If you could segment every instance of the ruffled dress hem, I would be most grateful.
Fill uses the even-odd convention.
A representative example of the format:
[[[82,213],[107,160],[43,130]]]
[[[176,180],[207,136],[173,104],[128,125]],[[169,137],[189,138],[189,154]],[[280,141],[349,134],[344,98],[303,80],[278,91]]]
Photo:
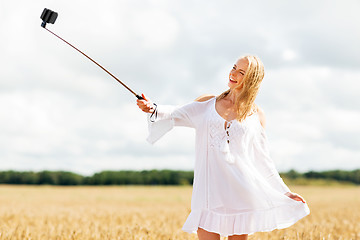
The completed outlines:
[[[291,204],[274,207],[269,209],[253,211],[237,214],[220,214],[207,209],[201,210],[195,210],[191,212],[184,225],[182,230],[189,233],[197,233],[198,228],[201,228],[207,231],[220,234],[223,238],[232,235],[253,234],[256,232],[268,232],[273,230],[286,228],[294,224],[299,220],[309,214],[310,210],[306,203],[298,202],[293,203],[295,204]]]

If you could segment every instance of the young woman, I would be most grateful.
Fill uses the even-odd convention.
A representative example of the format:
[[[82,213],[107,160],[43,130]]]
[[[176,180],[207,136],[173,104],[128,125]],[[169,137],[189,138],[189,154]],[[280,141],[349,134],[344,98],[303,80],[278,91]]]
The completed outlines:
[[[269,154],[268,142],[265,132],[265,114],[254,102],[264,75],[264,66],[257,56],[244,56],[237,60],[229,74],[228,85],[229,89],[218,96],[205,95],[188,104],[178,107],[162,105],[157,106],[143,95],[144,100],[137,100],[137,104],[142,111],[148,113],[149,131],[148,142],[154,143],[175,126],[185,126],[195,128],[196,132],[196,155],[191,211],[182,229],[190,233],[197,233],[200,240],[218,240],[222,236],[228,236],[228,240],[247,239],[248,234],[285,228],[290,226],[310,213],[308,206],[300,195],[291,192],[281,179]]]

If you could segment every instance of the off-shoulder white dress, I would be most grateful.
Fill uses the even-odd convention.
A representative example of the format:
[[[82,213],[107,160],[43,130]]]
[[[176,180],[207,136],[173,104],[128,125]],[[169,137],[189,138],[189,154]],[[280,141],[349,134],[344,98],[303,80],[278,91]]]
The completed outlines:
[[[184,126],[196,129],[196,157],[194,171],[194,177],[191,207],[191,212],[181,230],[191,233],[196,233],[198,227],[224,236],[237,235],[285,228],[290,226],[310,213],[307,204],[300,201],[296,201],[284,195],[289,189],[280,177],[270,156],[267,138],[265,131],[261,124],[257,112],[250,115],[242,122],[235,120],[227,122],[218,114],[215,108],[216,97],[204,102],[194,102],[181,106],[174,106],[158,105],[158,115],[155,122],[151,122],[148,114],[149,132],[148,141],[152,144],[175,126]]]

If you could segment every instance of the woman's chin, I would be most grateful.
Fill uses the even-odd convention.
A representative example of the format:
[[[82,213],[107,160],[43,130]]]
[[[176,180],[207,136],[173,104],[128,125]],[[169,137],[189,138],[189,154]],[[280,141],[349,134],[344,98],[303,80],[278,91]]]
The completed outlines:
[[[237,85],[237,84],[230,81],[228,83],[228,87],[231,89],[235,88]]]

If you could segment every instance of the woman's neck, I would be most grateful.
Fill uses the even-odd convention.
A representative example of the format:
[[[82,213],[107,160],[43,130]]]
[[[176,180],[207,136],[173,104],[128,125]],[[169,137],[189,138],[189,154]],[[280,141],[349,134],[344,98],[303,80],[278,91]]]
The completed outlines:
[[[231,101],[232,104],[235,104],[236,100],[238,96],[238,92],[235,90],[230,90],[229,94],[226,96],[227,100]]]

